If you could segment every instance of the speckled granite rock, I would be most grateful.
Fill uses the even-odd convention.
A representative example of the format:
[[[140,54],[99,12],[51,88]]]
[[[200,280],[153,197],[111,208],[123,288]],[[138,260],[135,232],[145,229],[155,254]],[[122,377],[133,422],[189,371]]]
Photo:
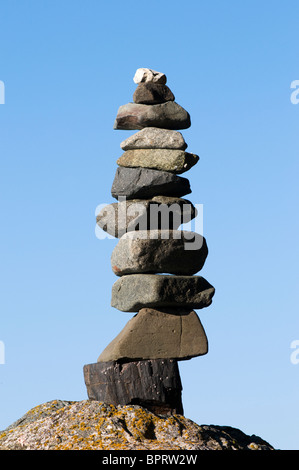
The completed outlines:
[[[175,149],[184,150],[188,147],[181,133],[177,131],[152,127],[148,127],[141,130],[129,137],[120,144],[120,146],[123,150],[146,149]]]
[[[189,231],[152,230],[146,231],[131,231],[122,236],[112,252],[111,257],[111,266],[115,275],[120,276],[131,274],[142,274],[166,273],[180,275],[193,275],[200,271],[203,267],[208,254],[208,248],[205,238],[199,234]]]
[[[127,150],[118,158],[117,163],[119,166],[133,168],[139,167],[172,172],[170,173],[180,174],[184,173],[194,166],[199,160],[198,155],[180,150],[166,149],[136,149],[132,150]]]
[[[156,415],[139,406],[134,405],[120,406],[116,407],[100,402],[86,400],[80,401],[68,401],[54,400],[38,406],[32,409],[16,422],[0,433],[0,450],[151,450],[275,450],[270,444],[255,435],[249,436],[237,429],[228,426],[200,425],[181,415],[164,416]]]

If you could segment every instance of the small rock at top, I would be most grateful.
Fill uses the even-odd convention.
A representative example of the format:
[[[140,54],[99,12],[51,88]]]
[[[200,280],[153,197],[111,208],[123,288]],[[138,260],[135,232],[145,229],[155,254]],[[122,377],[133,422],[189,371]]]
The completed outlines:
[[[138,68],[134,76],[133,81],[137,84],[143,82],[153,82],[161,84],[166,84],[167,79],[165,74],[160,72],[158,72],[148,68]]]

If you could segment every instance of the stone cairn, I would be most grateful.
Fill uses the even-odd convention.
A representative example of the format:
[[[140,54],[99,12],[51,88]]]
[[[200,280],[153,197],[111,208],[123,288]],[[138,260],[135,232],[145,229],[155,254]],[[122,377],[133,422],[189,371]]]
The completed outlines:
[[[203,236],[195,232],[179,229],[181,224],[189,222],[198,215],[195,206],[183,197],[191,192],[189,180],[179,175],[187,171],[198,162],[199,156],[186,152],[187,145],[179,130],[189,128],[191,124],[189,113],[176,102],[173,93],[166,84],[165,74],[144,68],[137,70],[133,80],[137,85],[132,102],[119,107],[113,129],[139,130],[120,144],[123,153],[117,161],[118,165],[110,194],[119,201],[105,206],[97,216],[97,224],[105,231],[119,240],[111,255],[111,267],[118,279],[112,287],[111,305],[121,311],[135,313],[122,330],[102,352],[96,363],[84,365],[84,378],[89,399],[119,405],[137,404],[159,414],[183,414],[182,397],[182,386],[177,362],[206,354],[208,350],[208,341],[201,322],[194,309],[201,309],[211,304],[215,289],[202,276],[194,275],[202,269],[208,254],[207,242]]]

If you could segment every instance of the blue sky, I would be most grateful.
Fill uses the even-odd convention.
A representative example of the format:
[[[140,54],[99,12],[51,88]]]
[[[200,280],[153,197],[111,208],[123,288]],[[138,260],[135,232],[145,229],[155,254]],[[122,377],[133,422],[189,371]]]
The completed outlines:
[[[117,241],[95,237],[95,209],[100,204],[114,202],[110,194],[117,158],[122,154],[119,143],[135,131],[113,131],[113,123],[119,106],[131,101],[135,88],[133,77],[137,68],[148,67],[164,72],[178,103],[190,112],[192,126],[183,132],[189,151],[200,155],[200,162],[187,173],[193,193],[187,197],[204,208],[204,232],[210,253],[201,274],[217,289],[212,306],[198,312],[209,339],[209,354],[180,363],[185,415],[199,424],[216,424],[237,427],[246,433],[259,435],[279,449],[299,449],[298,413],[299,365],[291,362],[291,342],[299,339],[298,296],[298,148],[299,106],[291,103],[291,82],[299,79],[299,67],[297,57],[299,4],[295,1],[199,0],[152,2],[76,0],[2,0],[0,8],[0,79],[5,85],[5,104],[0,106],[1,270],[0,321],[0,340],[5,346],[5,363],[0,365],[0,430],[5,428],[34,406],[53,399],[82,400],[87,398],[82,365],[94,362],[105,347],[119,332],[131,316],[110,307],[111,286],[117,280],[110,268],[110,255]]]

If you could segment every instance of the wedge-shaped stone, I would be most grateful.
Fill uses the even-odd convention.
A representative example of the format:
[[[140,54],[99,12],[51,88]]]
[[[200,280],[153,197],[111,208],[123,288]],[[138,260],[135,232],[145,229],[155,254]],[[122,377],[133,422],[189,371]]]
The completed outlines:
[[[187,194],[191,193],[190,183],[188,179],[169,172],[143,168],[132,168],[118,167],[115,176],[112,186],[111,193],[114,198],[125,197],[128,199],[134,199],[138,198],[143,199],[149,199],[155,196],[160,195],[181,197]]]
[[[190,231],[168,230],[152,230],[148,231],[141,231],[129,232],[122,236],[112,253],[111,258],[111,264],[113,272],[118,276],[122,276],[128,274],[137,274],[166,273],[178,275],[193,275],[202,269],[208,254],[208,248],[205,238],[201,235]]]
[[[164,311],[147,308],[143,308],[128,322],[120,333],[112,341],[105,349],[98,358],[98,362],[112,361],[116,361],[120,360],[124,361],[154,359],[169,359],[184,360],[207,354],[208,350],[208,343],[206,335],[200,320],[194,311]]]
[[[184,150],[188,147],[181,133],[177,131],[152,127],[148,127],[143,129],[129,137],[120,144],[120,146],[123,150],[146,149],[173,149]]]
[[[188,129],[191,125],[191,121],[189,113],[182,107],[174,101],[169,101],[164,103],[151,105],[131,103],[126,104],[119,107],[114,124],[114,129],[130,130],[141,129],[148,127],[154,127],[177,130],[182,129]]]
[[[132,274],[123,276],[114,283],[112,287],[112,291],[111,306],[121,311],[130,312],[137,312],[143,308],[167,308],[200,309],[209,306],[212,302],[212,298],[215,292],[215,288],[202,277],[198,276],[180,276],[149,274]]]
[[[181,224],[189,222],[195,218],[197,214],[197,210],[192,203],[188,200],[181,198],[162,196],[157,196],[150,199],[137,199],[120,201],[104,206],[97,215],[96,220],[98,226],[110,235],[117,238],[122,237],[125,233],[133,231],[162,229],[167,230],[178,229]]]
[[[124,167],[139,167],[171,172],[171,173],[180,174],[186,172],[198,162],[199,158],[197,155],[180,150],[160,149],[136,149],[134,150],[129,150],[123,153],[121,157],[117,161],[117,165]]]

